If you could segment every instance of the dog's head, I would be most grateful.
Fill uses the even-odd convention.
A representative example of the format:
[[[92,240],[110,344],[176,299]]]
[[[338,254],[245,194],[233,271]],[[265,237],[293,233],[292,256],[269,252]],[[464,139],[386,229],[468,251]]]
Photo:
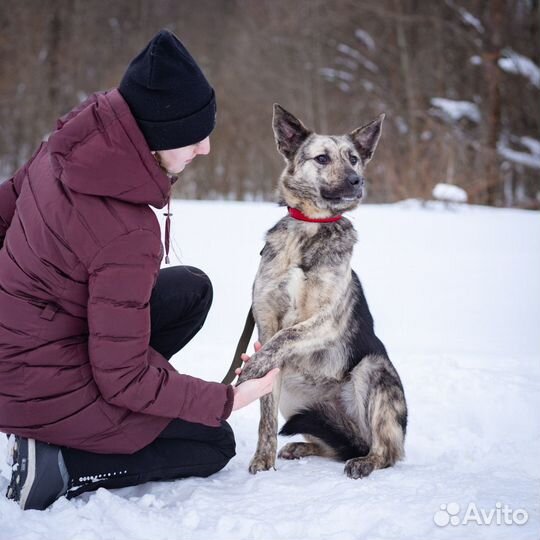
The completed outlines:
[[[364,192],[364,168],[373,155],[380,137],[384,115],[383,113],[375,120],[347,134],[339,136],[332,136],[316,134],[305,127],[301,121],[277,104],[274,104],[273,129],[278,149],[285,159],[287,166],[280,178],[279,191],[283,203],[300,210],[310,217],[326,217],[354,209],[362,199]]]

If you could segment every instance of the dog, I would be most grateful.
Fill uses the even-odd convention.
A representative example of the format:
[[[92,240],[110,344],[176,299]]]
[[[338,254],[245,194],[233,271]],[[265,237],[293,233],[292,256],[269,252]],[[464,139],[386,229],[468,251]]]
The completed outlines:
[[[374,333],[374,323],[359,280],[350,263],[357,235],[350,221],[341,214],[358,206],[365,190],[364,168],[371,159],[380,137],[384,115],[346,135],[338,136],[321,135],[307,129],[301,121],[278,105],[274,103],[273,128],[277,147],[287,163],[278,183],[280,204],[289,207],[289,213],[267,232],[259,267],[254,281],[252,310],[262,348],[243,365],[237,384],[262,376],[275,367],[281,368],[272,391],[260,399],[261,411],[257,449],[248,469],[253,474],[275,467],[277,443],[278,407],[286,421],[279,435],[302,434],[307,442],[290,442],[280,449],[278,458],[295,459],[307,456],[322,456],[344,462],[346,476],[355,479],[366,477],[374,470],[391,466],[404,457],[404,444],[407,422],[407,407],[402,383],[381,341]]]

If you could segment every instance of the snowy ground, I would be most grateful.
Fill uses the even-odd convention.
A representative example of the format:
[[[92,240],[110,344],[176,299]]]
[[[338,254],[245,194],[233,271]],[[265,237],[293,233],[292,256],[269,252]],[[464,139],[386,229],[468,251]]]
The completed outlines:
[[[23,511],[0,496],[0,540],[263,539],[401,539],[537,539],[540,535],[540,213],[465,207],[452,211],[437,207],[421,208],[413,202],[388,206],[364,206],[351,214],[360,237],[353,263],[363,283],[376,323],[376,328],[402,378],[408,400],[410,419],[406,444],[407,458],[396,467],[376,472],[366,479],[353,481],[344,476],[342,464],[313,457],[294,462],[278,462],[277,470],[251,476],[246,468],[256,443],[258,404],[234,413],[230,420],[237,435],[237,456],[219,473],[207,479],[190,479],[87,494],[71,501],[62,499],[46,512]],[[178,370],[220,381],[228,366],[249,305],[251,282],[257,266],[264,231],[284,214],[284,209],[268,204],[192,202],[175,202],[173,210],[173,263],[192,264],[204,269],[214,282],[215,303],[203,330],[173,361]],[[433,515],[443,524],[451,517],[440,506],[457,511],[461,522],[469,505],[469,517],[493,510],[491,525],[475,523],[436,526]],[[524,509],[529,516],[526,524],[504,524],[504,507],[514,510]],[[0,491],[5,492],[7,471],[1,458]],[[0,436],[0,458],[5,452],[5,439]]]

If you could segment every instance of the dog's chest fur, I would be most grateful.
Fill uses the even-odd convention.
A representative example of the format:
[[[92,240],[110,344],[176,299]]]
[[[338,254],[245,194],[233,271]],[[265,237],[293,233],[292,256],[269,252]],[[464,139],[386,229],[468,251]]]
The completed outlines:
[[[280,330],[307,320],[323,311],[333,318],[340,319],[342,325],[348,325],[348,316],[341,316],[344,304],[349,303],[347,296],[350,292],[351,271],[350,260],[356,239],[356,233],[350,222],[344,218],[338,222],[325,224],[299,222],[291,218],[284,218],[268,232],[253,290],[253,311],[263,345]],[[321,385],[334,385],[342,376],[346,362],[343,345],[339,341],[333,345],[325,344],[323,351],[318,344],[306,344],[305,355],[288,358],[282,369],[283,384],[279,408],[286,417],[301,406],[305,405],[318,395]],[[320,327],[319,337],[324,341],[326,328]],[[317,361],[317,370],[313,369],[313,361]],[[330,328],[337,331],[336,325],[331,323]],[[346,333],[341,329],[341,336]]]
[[[321,224],[301,222],[288,217],[281,219],[267,234],[265,247],[262,252],[261,262],[254,283],[254,309],[256,314],[271,311],[276,320],[273,326],[274,332],[310,318],[328,304],[339,300],[340,290],[345,288],[350,278],[350,259],[356,238],[356,234],[350,222],[344,218],[338,222]]]

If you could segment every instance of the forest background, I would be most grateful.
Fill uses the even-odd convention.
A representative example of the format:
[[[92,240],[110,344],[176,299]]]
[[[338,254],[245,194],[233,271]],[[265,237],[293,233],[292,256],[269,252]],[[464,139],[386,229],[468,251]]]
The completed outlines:
[[[93,92],[117,86],[129,61],[161,27],[174,31],[197,59],[217,93],[217,128],[212,135],[212,153],[192,165],[175,188],[175,196],[198,199],[272,200],[283,162],[275,147],[271,126],[272,104],[276,101],[319,133],[344,134],[385,112],[387,116],[377,155],[368,170],[368,202],[391,202],[409,198],[430,199],[435,184],[445,182],[466,189],[471,203],[540,209],[540,8],[538,0],[243,0],[47,0],[0,0],[0,180],[8,177],[27,160],[42,139],[54,129],[55,120]]]

